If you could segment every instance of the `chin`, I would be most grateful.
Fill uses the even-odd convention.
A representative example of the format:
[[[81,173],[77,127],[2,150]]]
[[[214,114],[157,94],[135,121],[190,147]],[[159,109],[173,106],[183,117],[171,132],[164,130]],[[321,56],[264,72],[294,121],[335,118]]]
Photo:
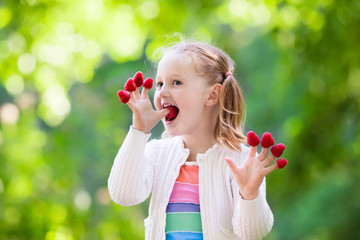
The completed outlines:
[[[174,133],[176,132],[169,131],[166,129],[165,128],[165,133],[167,134],[164,134],[168,137],[180,136],[179,135],[179,134]]]
[[[170,137],[179,136],[181,135],[174,130],[175,129],[167,128],[166,125],[164,125],[165,127],[165,136]]]

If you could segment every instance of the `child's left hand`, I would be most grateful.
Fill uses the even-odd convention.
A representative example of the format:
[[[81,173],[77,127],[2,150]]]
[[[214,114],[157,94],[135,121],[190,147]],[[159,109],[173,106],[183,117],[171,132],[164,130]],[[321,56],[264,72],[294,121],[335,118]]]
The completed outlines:
[[[240,168],[231,159],[227,158],[225,159],[227,162],[236,180],[240,190],[240,194],[244,200],[252,200],[258,197],[259,192],[259,188],[263,181],[264,177],[276,169],[281,167],[277,164],[270,165],[275,159],[274,153],[278,158],[282,152],[279,154],[274,151],[268,156],[269,148],[273,143],[269,146],[269,144],[263,144],[265,133],[262,140],[263,149],[260,154],[256,157],[257,149],[257,144],[250,144],[250,150],[247,158],[244,164]],[[265,136],[269,138],[269,135]],[[271,134],[270,137],[272,139]]]

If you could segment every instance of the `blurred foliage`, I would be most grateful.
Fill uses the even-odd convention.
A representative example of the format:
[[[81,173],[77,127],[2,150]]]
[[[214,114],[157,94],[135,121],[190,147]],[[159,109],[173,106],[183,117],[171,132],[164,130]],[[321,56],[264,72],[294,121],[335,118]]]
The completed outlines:
[[[107,190],[107,180],[114,157],[131,123],[131,111],[117,100],[116,91],[122,88],[125,80],[140,69],[147,76],[154,76],[153,55],[155,49],[169,42],[174,33],[178,32],[188,37],[211,42],[228,52],[237,64],[236,74],[245,93],[247,104],[246,130],[254,130],[260,134],[265,131],[271,131],[277,140],[288,145],[284,155],[289,161],[287,168],[267,176],[267,197],[275,216],[274,228],[266,239],[357,239],[360,235],[360,194],[358,186],[360,173],[360,63],[360,13],[360,2],[355,0],[336,1],[332,0],[226,0],[179,1],[149,0],[145,1],[85,0],[1,0],[0,5],[0,239],[44,239],[48,240],[89,239],[144,239],[143,219],[147,215],[147,202],[135,207],[121,207],[111,202]],[[162,128],[159,124],[153,131],[153,137],[159,137]]]

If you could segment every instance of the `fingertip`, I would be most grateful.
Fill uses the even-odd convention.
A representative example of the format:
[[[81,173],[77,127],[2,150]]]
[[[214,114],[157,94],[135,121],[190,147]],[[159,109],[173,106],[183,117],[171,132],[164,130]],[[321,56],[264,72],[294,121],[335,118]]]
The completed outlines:
[[[285,167],[288,163],[288,162],[287,160],[283,158],[280,158],[276,160],[276,162],[277,168],[281,169]]]
[[[170,113],[170,110],[168,108],[164,108],[166,109],[163,109],[160,111],[162,115],[162,117],[164,117]]]
[[[224,159],[231,168],[236,167],[236,165],[234,161],[229,157],[225,157]]]
[[[279,169],[279,168],[276,163],[274,164],[269,167],[269,171],[268,174],[278,169]]]
[[[226,157],[223,159],[227,162],[228,166],[233,173],[235,173],[237,169],[237,165],[236,164],[233,160],[228,157]]]
[[[120,101],[124,104],[126,104],[131,98],[131,94],[128,92],[124,90],[119,90],[117,93],[117,95]]]
[[[232,160],[231,159],[226,157],[225,159],[224,157],[224,159],[229,167],[232,168]]]

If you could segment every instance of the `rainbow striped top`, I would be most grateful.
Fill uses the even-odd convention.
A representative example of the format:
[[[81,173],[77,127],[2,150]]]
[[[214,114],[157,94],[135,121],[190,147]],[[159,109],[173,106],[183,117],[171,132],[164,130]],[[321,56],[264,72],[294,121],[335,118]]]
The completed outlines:
[[[201,219],[200,210],[198,176],[199,168],[196,162],[187,162],[182,166],[181,166],[179,175],[174,185],[166,211],[166,226],[165,231],[167,240],[183,240],[188,239],[199,240],[203,239]]]

